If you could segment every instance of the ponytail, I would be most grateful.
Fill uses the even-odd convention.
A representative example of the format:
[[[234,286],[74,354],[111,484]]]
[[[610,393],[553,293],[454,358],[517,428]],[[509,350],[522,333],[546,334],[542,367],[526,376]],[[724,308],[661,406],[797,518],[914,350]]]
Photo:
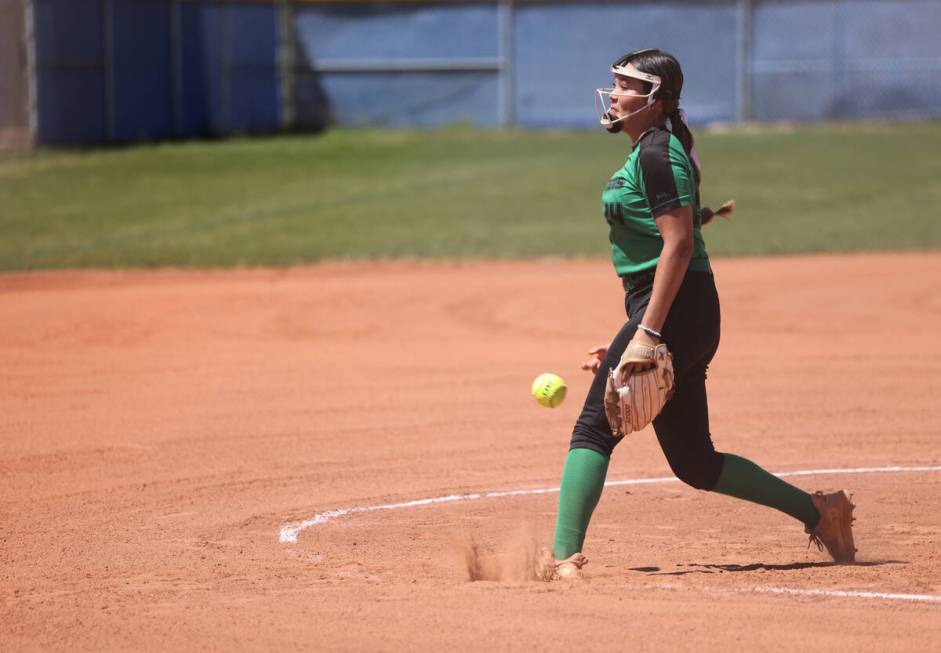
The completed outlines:
[[[693,166],[697,187],[698,189],[701,179],[701,173],[698,161],[693,152],[694,144],[694,138],[686,123],[684,113],[677,105],[667,116],[670,120],[672,133],[675,135],[682,145]]]
[[[685,119],[685,114],[678,106],[666,115],[670,120],[672,133],[677,137],[687,154],[693,167],[698,197],[701,181],[701,171],[699,162],[694,150],[694,139]],[[728,200],[718,210],[714,211],[708,207],[701,207],[701,225],[705,225],[713,220],[715,216],[727,217],[734,212],[735,204],[734,200]]]
[[[679,108],[684,79],[681,66],[675,56],[657,49],[644,49],[625,55],[616,61],[614,67],[631,63],[640,71],[660,77],[661,85],[653,97],[662,101],[663,112],[670,122],[670,129],[682,145],[692,165],[696,188],[696,204],[699,204],[699,190],[701,183],[701,167],[694,149],[694,138],[686,122],[685,112]],[[725,202],[716,212],[706,206],[700,209],[701,225],[709,224],[717,215],[724,216],[731,215],[736,204],[732,200]]]
[[[735,208],[735,200],[729,200],[722,205],[718,210],[714,211],[706,206],[701,209],[701,224],[705,225],[712,221],[715,216],[721,216],[726,217],[732,214]]]

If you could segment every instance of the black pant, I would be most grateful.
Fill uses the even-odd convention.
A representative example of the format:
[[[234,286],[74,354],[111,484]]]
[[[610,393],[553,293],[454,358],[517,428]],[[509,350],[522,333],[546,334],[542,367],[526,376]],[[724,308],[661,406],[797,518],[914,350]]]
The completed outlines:
[[[718,297],[712,274],[704,272],[687,272],[662,329],[663,341],[674,355],[675,394],[653,423],[658,440],[672,470],[679,479],[695,488],[711,490],[717,482],[722,469],[723,456],[715,450],[710,436],[705,382],[707,367],[718,348],[720,333],[720,314]],[[609,457],[620,438],[613,437],[604,411],[603,398],[608,372],[615,367],[643,317],[651,295],[652,283],[635,289],[624,298],[628,320],[613,340],[591,386],[582,411],[573,430],[571,448],[589,448]]]

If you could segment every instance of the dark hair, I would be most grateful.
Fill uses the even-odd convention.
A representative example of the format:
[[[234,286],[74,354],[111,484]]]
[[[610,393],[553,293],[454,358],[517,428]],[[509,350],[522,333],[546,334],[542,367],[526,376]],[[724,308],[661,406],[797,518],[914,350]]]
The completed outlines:
[[[680,142],[688,156],[694,171],[697,193],[701,182],[701,171],[692,154],[694,143],[693,135],[682,118],[679,105],[684,81],[684,77],[680,63],[672,54],[654,48],[640,50],[626,54],[615,61],[614,66],[623,66],[629,63],[642,72],[658,76],[662,82],[653,99],[662,101],[664,115],[670,118],[672,132]],[[701,208],[702,224],[708,223],[716,215],[729,215],[734,207],[734,202],[725,202],[720,209],[714,212],[707,207]],[[645,89],[648,93],[653,85],[645,81]]]
[[[622,66],[629,63],[642,72],[659,76],[662,84],[653,99],[662,101],[664,115],[670,118],[673,132],[682,144],[694,167],[698,184],[700,172],[691,155],[694,143],[693,135],[681,118],[679,111],[679,105],[684,79],[682,69],[677,59],[671,54],[655,49],[644,49],[624,55],[615,62],[614,66]],[[652,87],[649,83],[645,83],[648,91]]]

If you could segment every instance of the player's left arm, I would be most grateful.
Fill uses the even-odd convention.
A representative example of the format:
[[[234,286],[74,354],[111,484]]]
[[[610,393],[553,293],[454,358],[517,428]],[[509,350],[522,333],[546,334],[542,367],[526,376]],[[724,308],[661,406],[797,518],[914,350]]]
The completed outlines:
[[[663,241],[663,245],[656,269],[651,297],[641,324],[660,333],[684,278],[695,247],[693,231],[693,208],[696,191],[695,182],[688,160],[668,145],[669,141],[651,146],[641,150],[639,160],[644,180],[645,191],[652,216]],[[658,339],[639,329],[633,340],[649,345],[656,345]]]
[[[681,206],[655,217],[655,221],[664,243],[656,270],[651,296],[642,323],[654,331],[661,331],[673,302],[685,277],[694,249],[692,206]],[[643,331],[639,331],[634,339],[651,344],[657,344],[657,340]]]
[[[664,243],[657,265],[651,295],[641,325],[657,332],[661,331],[674,300],[685,277],[694,248],[692,221],[692,207],[681,206],[659,214],[655,219]],[[649,369],[655,366],[655,353],[653,348],[660,344],[660,340],[638,327],[620,360],[620,374],[625,378],[638,371]]]

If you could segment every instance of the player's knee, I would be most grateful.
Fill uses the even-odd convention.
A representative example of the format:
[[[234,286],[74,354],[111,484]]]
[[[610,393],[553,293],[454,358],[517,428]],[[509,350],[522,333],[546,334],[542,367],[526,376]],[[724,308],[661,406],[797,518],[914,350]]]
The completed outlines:
[[[606,429],[597,427],[579,420],[575,425],[573,429],[570,445],[571,448],[586,448],[594,450],[605,455],[610,456],[618,441],[610,432],[610,428]]]
[[[705,490],[711,490],[714,485],[709,483],[705,475],[698,470],[684,469],[676,470],[674,472],[679,479],[686,484],[696,489]]]
[[[721,472],[722,459],[720,454],[714,453],[714,455],[699,457],[683,457],[678,460],[673,459],[669,460],[671,468],[678,479],[691,487],[701,490],[710,491],[715,487]]]

